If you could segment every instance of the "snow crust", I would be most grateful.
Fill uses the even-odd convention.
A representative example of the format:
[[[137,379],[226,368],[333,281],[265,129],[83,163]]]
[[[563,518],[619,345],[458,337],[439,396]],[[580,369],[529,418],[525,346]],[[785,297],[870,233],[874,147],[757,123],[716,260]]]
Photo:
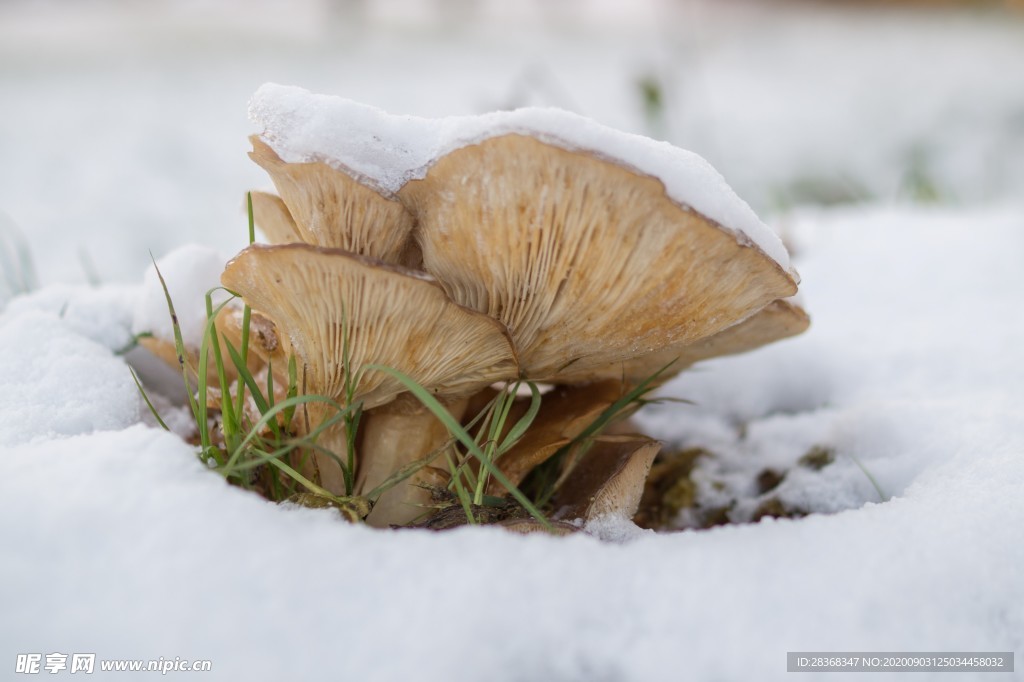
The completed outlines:
[[[250,102],[250,118],[263,128],[261,136],[286,162],[321,161],[356,174],[390,194],[398,191],[406,182],[423,177],[433,162],[453,150],[509,133],[529,135],[566,149],[591,152],[660,179],[673,201],[699,212],[735,234],[741,241],[751,242],[786,269],[790,269],[789,255],[778,236],[758,218],[746,202],[739,198],[717,171],[700,156],[667,143],[618,131],[576,114],[553,108],[524,108],[475,116],[458,116],[435,119],[391,115],[379,109],[339,97],[314,94],[300,88],[268,83],[258,89]]]
[[[771,520],[698,532],[655,534],[615,519],[600,520],[573,537],[516,536],[494,528],[438,533],[372,530],[343,522],[331,512],[278,507],[223,483],[177,436],[140,424],[126,363],[92,338],[118,341],[135,303],[121,292],[80,290],[110,334],[74,326],[75,295],[61,319],[53,291],[14,301],[0,317],[1,414],[0,538],[10,550],[0,565],[0,659],[11,661],[18,652],[96,652],[100,658],[210,658],[213,680],[315,680],[330,670],[364,680],[451,680],[482,670],[493,680],[786,680],[785,651],[1020,651],[1024,645],[1024,496],[1024,417],[1018,387],[1024,384],[1024,320],[1015,315],[1024,286],[1018,255],[1024,246],[1024,211],[873,210],[803,213],[790,225],[814,322],[806,335],[747,355],[708,362],[676,380],[665,392],[694,400],[695,406],[671,404],[640,412],[640,427],[676,446],[703,446],[718,456],[697,470],[704,495],[722,480],[739,521],[759,499],[751,480],[767,465],[787,474],[775,493],[815,513],[801,520]],[[836,460],[816,472],[794,463],[814,445],[833,448]],[[854,458],[875,477],[887,500],[883,504]]]

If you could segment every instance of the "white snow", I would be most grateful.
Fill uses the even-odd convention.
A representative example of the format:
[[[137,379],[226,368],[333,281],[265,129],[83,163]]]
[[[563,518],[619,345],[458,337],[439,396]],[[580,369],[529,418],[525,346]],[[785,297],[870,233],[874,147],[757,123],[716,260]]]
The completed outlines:
[[[733,191],[718,172],[697,154],[649,138],[621,132],[576,114],[555,108],[524,108],[472,116],[459,116],[435,119],[392,115],[374,107],[335,96],[313,94],[301,88],[267,83],[258,90],[250,102],[250,118],[262,128],[261,137],[287,162],[299,163],[321,161],[353,173],[386,192],[395,193],[410,180],[422,178],[433,163],[451,151],[502,135],[516,133],[530,136],[566,149],[591,152],[661,180],[670,198],[705,215],[746,242],[750,241],[784,268],[789,269],[789,256],[780,240]]]
[[[0,393],[0,447],[112,429],[123,429],[139,420],[139,396],[126,364],[112,354],[110,350],[74,330],[74,323],[66,323],[54,314],[29,309],[23,312],[7,310],[0,318],[0,375],[3,379],[3,389]]]
[[[219,24],[206,3],[150,3],[131,15],[120,2],[98,0],[82,7],[18,1],[0,4],[0,54],[17,68],[2,69],[0,206],[18,220],[46,288],[8,301],[0,316],[0,542],[0,666],[10,677],[17,653],[96,652],[98,659],[211,659],[210,680],[679,680],[787,680],[786,651],[1016,651],[1018,671],[1024,651],[1024,319],[1024,207],[1021,203],[1024,93],[1024,21],[999,13],[860,12],[808,4],[639,1],[602,23],[573,3],[477,3],[479,20],[434,32],[379,19],[405,16],[406,0],[366,4],[366,18],[324,17],[321,0],[288,3],[299,23],[285,22],[277,0],[231,5]],[[701,504],[730,506],[731,519],[742,523],[770,496],[812,513],[804,518],[659,534],[605,519],[572,538],[519,537],[490,528],[433,533],[376,531],[342,522],[331,513],[279,507],[223,483],[178,436],[153,428],[127,369],[138,368],[165,419],[185,431],[179,375],[138,350],[118,355],[138,330],[169,335],[162,291],[142,275],[150,256],[196,240],[230,254],[246,242],[241,193],[266,179],[246,158],[244,100],[265,79],[296,83],[424,116],[449,116],[527,103],[560,105],[625,130],[646,130],[633,79],[653,74],[665,88],[664,137],[707,157],[762,212],[780,198],[776,225],[803,276],[802,295],[813,325],[805,335],[744,356],[707,362],[664,389],[697,404],[651,406],[637,417],[639,426],[675,447],[703,447],[716,457],[699,461],[693,476]],[[202,320],[204,291],[217,284],[224,260],[203,247],[190,247],[162,267],[181,315]],[[912,169],[939,191],[938,204],[892,206]],[[83,246],[103,277],[129,282],[119,287],[67,286]],[[793,206],[832,198],[837,189],[864,198],[864,205],[832,209]],[[835,460],[817,472],[797,462],[813,447],[829,449]],[[785,476],[776,489],[760,494],[755,480],[768,467]],[[955,674],[948,680],[1011,680],[1015,675]],[[845,679],[908,680],[906,674],[841,677]],[[543,30],[517,16],[548,16]],[[96,671],[92,679],[129,679]]]
[[[64,284],[54,284],[14,299],[4,311],[12,315],[35,310],[44,312],[57,317],[71,330],[115,352],[125,350],[132,345],[133,339],[131,310],[135,307],[139,292],[137,286],[109,285],[94,287],[73,286]]]
[[[227,261],[213,249],[197,245],[185,245],[171,252],[146,270],[138,302],[135,308],[132,329],[134,334],[149,333],[159,339],[174,343],[173,325],[165,296],[170,296],[184,341],[187,346],[198,348],[201,342],[207,321],[205,294],[210,291],[213,308],[229,296],[220,286],[220,275]],[[166,294],[158,276],[162,275],[167,288]]]
[[[0,70],[4,104],[0,119],[0,204],[26,236],[41,281],[83,282],[82,253],[102,280],[133,283],[150,261],[189,241],[206,244],[229,256],[246,245],[245,190],[270,186],[264,171],[244,159],[254,127],[241,106],[264,81],[295,84],[422,117],[445,117],[526,106],[557,106],[623,130],[666,140],[706,158],[771,227],[779,229],[777,211],[805,202],[914,198],[916,182],[930,185],[943,200],[970,204],[1019,198],[1024,181],[1024,68],[1024,25],[1019,16],[995,12],[862,11],[842,3],[721,2],[716,0],[522,0],[512,3],[489,0],[389,0],[380,3],[283,0],[197,2],[94,0],[74,7],[69,2],[12,0],[0,4],[0,61],[19,67]],[[660,88],[662,108],[647,114],[638,84],[644,78]]]
[[[724,480],[738,519],[757,501],[749,482],[766,465],[790,472],[776,492],[814,513],[805,518],[658,536],[615,520],[590,524],[595,537],[520,537],[490,528],[445,533],[373,531],[345,523],[329,513],[279,508],[221,482],[177,437],[133,423],[124,364],[50,314],[20,310],[19,300],[0,319],[0,355],[8,382],[27,387],[46,365],[43,381],[27,406],[8,398],[2,409],[20,423],[16,437],[5,431],[0,535],[13,550],[0,569],[0,637],[7,660],[23,651],[96,651],[106,658],[212,658],[214,679],[319,679],[327,668],[360,679],[465,679],[468,671],[482,671],[494,680],[661,679],[784,680],[786,650],[1019,650],[1024,644],[1024,542],[1024,414],[1017,389],[1024,380],[1024,320],[1012,313],[1024,289],[1024,273],[1015,263],[1024,233],[1024,211],[864,209],[802,214],[792,226],[814,325],[805,336],[745,356],[712,361],[679,378],[667,391],[698,402],[653,408],[640,424],[672,444],[703,445],[720,456],[697,472],[707,481]],[[86,381],[125,398],[91,400],[91,423],[62,390]],[[813,445],[835,449],[835,462],[816,473],[793,465]],[[890,499],[882,504],[853,458],[871,472]]]

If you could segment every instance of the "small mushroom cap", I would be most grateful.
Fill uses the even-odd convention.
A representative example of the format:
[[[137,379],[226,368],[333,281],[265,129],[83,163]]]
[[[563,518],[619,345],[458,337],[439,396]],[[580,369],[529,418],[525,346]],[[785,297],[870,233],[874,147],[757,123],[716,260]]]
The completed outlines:
[[[305,368],[306,393],[324,395],[344,403],[347,380],[352,382],[353,401],[362,400],[366,409],[389,402],[407,389],[395,377],[379,371],[360,371],[364,365],[379,364],[401,371],[435,394],[450,396],[466,395],[492,383],[518,375],[516,357],[505,329],[497,321],[451,302],[439,285],[426,275],[343,251],[296,244],[269,246],[256,244],[247,248],[229,262],[221,278],[224,286],[242,296],[250,306],[270,318]],[[347,378],[344,357],[355,370]]]
[[[250,355],[248,359],[249,370],[254,373],[266,365],[272,365],[275,375],[286,376],[290,351],[287,340],[280,337],[272,321],[257,311],[250,311],[248,348]],[[230,342],[234,349],[240,353],[242,348],[244,318],[243,309],[226,306],[217,314],[216,325],[219,337]],[[222,348],[224,357],[228,358],[227,351]]]
[[[254,223],[271,244],[279,244],[303,242],[302,235],[286,205],[280,197],[266,192],[254,191],[250,193],[252,204]]]
[[[637,385],[661,371],[654,384],[659,385],[696,363],[711,358],[742,353],[804,332],[810,324],[809,316],[801,307],[787,300],[781,299],[771,303],[745,320],[715,334],[692,343],[668,346],[660,350],[602,368],[585,368],[579,371],[569,368],[562,372],[560,378],[567,383],[574,383],[614,378],[622,380],[626,385]]]
[[[611,515],[632,518],[638,508],[644,489],[644,484],[654,459],[661,447],[661,443],[642,436],[606,436],[598,438],[569,474],[558,490],[553,501],[556,510],[552,517],[558,520],[582,519],[587,522],[600,516]]]
[[[777,299],[796,293],[794,277],[752,243],[741,243],[734,233],[669,198],[661,181],[586,152],[570,151],[524,135],[508,134],[458,149],[437,160],[423,179],[407,182],[398,195],[417,216],[424,268],[438,279],[454,301],[502,320],[513,336],[525,378],[560,383],[563,371],[585,372],[674,345],[690,344],[735,324]]]
[[[253,147],[250,157],[270,175],[297,229],[299,238],[292,240],[329,248],[337,248],[379,259],[389,263],[416,265],[419,257],[418,252],[410,237],[414,222],[413,216],[395,199],[386,197],[347,173],[321,162],[299,163],[286,163],[256,135],[250,137]]]

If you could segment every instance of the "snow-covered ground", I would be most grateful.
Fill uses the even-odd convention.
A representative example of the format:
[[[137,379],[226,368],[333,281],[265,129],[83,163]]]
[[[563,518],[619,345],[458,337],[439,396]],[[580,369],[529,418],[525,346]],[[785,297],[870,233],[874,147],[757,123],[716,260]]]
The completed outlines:
[[[631,13],[606,2],[580,26],[557,12],[526,42],[527,15],[503,16],[500,3],[479,3],[476,18],[447,29],[436,19],[458,2],[422,12],[427,28],[381,9],[365,9],[359,31],[311,0],[283,27],[268,21],[274,3],[262,2],[237,25],[202,2],[153,18],[121,12],[47,15],[57,2],[1,5],[0,205],[24,231],[45,288],[10,301],[0,316],[0,450],[5,467],[0,483],[0,669],[12,674],[17,653],[96,653],[99,659],[212,659],[211,679],[353,679],[633,680],[785,679],[786,651],[1015,651],[1024,654],[1024,267],[1024,127],[1024,22],[999,15],[813,12],[705,3],[648,3]],[[732,520],[744,521],[763,500],[755,481],[766,467],[784,476],[770,494],[810,516],[658,535],[619,522],[568,538],[520,537],[490,528],[439,533],[374,531],[342,522],[330,513],[280,508],[225,484],[178,437],[147,426],[126,359],[152,376],[157,370],[129,346],[148,257],[196,241],[230,255],[245,239],[240,193],[268,183],[246,158],[246,101],[265,80],[293,83],[420,115],[471,113],[511,102],[560,104],[625,130],[658,132],[705,155],[782,235],[803,278],[802,297],[814,320],[806,335],[741,357],[711,361],[674,380],[664,392],[696,403],[654,405],[636,418],[644,430],[674,446],[707,448],[693,475],[702,502],[731,505]],[[644,75],[661,78],[667,103],[661,114],[645,119],[634,81]],[[102,280],[122,283],[86,287],[76,254],[83,247]],[[809,205],[844,189],[867,202],[828,208]],[[816,447],[834,456],[820,471],[798,463]],[[216,31],[184,20],[206,10]],[[978,673],[949,679],[1007,679]],[[86,15],[89,34],[71,28]]]

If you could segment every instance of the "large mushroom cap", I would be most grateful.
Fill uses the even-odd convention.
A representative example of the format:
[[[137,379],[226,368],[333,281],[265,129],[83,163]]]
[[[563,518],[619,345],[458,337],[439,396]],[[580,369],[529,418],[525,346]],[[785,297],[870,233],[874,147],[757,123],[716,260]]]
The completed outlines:
[[[570,151],[521,134],[507,134],[450,152],[435,162],[422,180],[409,181],[398,194],[417,216],[424,265],[455,301],[503,321],[513,337],[526,378],[559,382],[564,371],[580,374],[672,345],[682,346],[716,334],[780,298],[796,293],[795,278],[754,244],[741,242],[734,233],[668,197],[661,181],[586,152]]]
[[[271,241],[299,241],[319,246],[343,249],[351,252],[370,256],[391,263],[412,264],[419,258],[409,237],[414,223],[413,216],[395,199],[386,197],[347,173],[322,162],[286,163],[257,136],[251,136],[253,150],[250,155],[271,177],[298,233],[298,239],[275,239],[278,233],[287,234],[282,225],[284,219],[270,202],[261,197],[261,212],[274,235]]]
[[[367,409],[388,402],[406,388],[391,375],[376,371],[358,371],[367,364],[379,364],[399,370],[433,392],[448,396],[468,394],[493,382],[517,376],[516,357],[504,328],[497,321],[451,302],[431,277],[340,250],[290,244],[277,246],[251,245],[229,262],[221,278],[224,286],[242,296],[249,305],[273,321],[278,334],[284,334],[306,373],[307,392],[342,400],[346,392],[347,356],[354,390],[353,401],[362,400]]]
[[[810,320],[806,312],[796,304],[786,300],[776,300],[745,320],[716,333],[692,343],[676,344],[618,363],[601,368],[589,367],[576,371],[572,367],[563,371],[561,379],[568,383],[592,381],[599,379],[619,379],[626,385],[636,385],[657,374],[656,384],[660,384],[698,362],[716,357],[742,353],[801,333],[809,327]]]

